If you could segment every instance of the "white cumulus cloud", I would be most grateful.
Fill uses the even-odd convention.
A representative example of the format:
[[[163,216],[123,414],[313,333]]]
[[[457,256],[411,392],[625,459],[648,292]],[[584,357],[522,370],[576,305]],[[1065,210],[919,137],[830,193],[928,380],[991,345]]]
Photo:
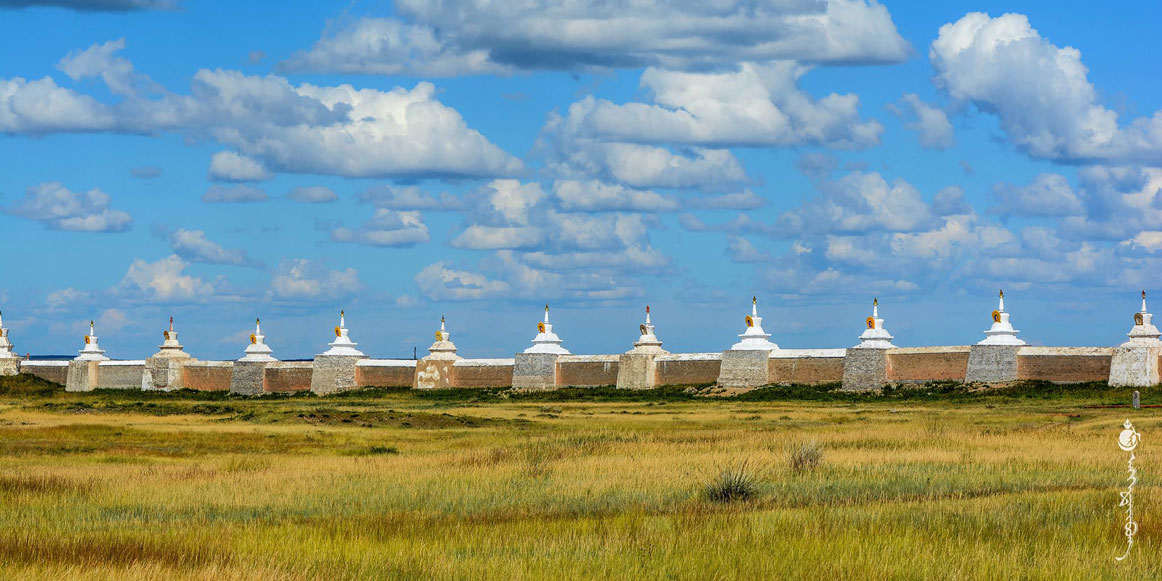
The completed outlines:
[[[898,116],[906,120],[905,127],[917,133],[919,143],[923,147],[931,149],[947,149],[955,145],[954,130],[944,111],[926,103],[915,94],[909,92],[901,98],[898,105],[889,105],[889,109]]]
[[[29,219],[43,222],[51,229],[93,232],[120,232],[128,229],[132,221],[129,213],[109,208],[111,197],[97,188],[84,192],[71,192],[59,182],[46,182],[27,189],[23,198],[11,207],[4,209],[8,213]]]
[[[271,280],[270,295],[277,299],[288,300],[315,300],[327,298],[338,298],[351,295],[361,289],[356,269],[350,268],[339,270],[330,269],[323,262],[306,259],[290,259],[281,261]]]
[[[213,180],[235,182],[258,181],[269,180],[272,176],[261,164],[254,160],[229,151],[216,152],[212,157],[209,169],[209,178]]]
[[[490,280],[484,274],[450,268],[443,262],[438,262],[428,266],[415,275],[414,280],[421,292],[431,300],[458,300],[492,298],[506,294],[510,288],[509,284],[503,281]]]
[[[429,231],[419,211],[396,211],[383,208],[377,208],[372,218],[356,229],[338,227],[331,230],[330,237],[334,242],[352,242],[371,246],[400,247],[414,246],[428,242],[430,238]]]
[[[737,146],[787,146],[813,144],[852,149],[864,148],[878,144],[883,128],[876,120],[863,121],[858,115],[858,96],[833,94],[815,101],[797,87],[798,80],[809,69],[792,62],[781,62],[763,66],[743,63],[736,72],[691,73],[648,68],[642,75],[641,82],[656,104],[632,103],[617,105],[603,100],[597,101],[582,122],[584,132],[606,140],[637,143],[671,143],[712,147]]]
[[[1041,173],[1030,184],[1020,187],[1005,183],[997,184],[992,190],[999,203],[988,209],[990,213],[1005,215],[1030,216],[1072,216],[1084,213],[1083,204],[1065,177],[1054,173]]]
[[[310,50],[297,53],[281,65],[287,70],[382,74],[457,75],[545,69],[574,70],[661,66],[673,69],[705,69],[747,61],[793,60],[844,63],[898,62],[907,57],[908,46],[898,33],[886,8],[871,0],[832,0],[820,2],[740,1],[707,2],[649,0],[616,4],[588,1],[570,3],[467,0],[436,2],[406,0],[393,5],[399,18],[361,18],[348,23],[321,38]]]
[[[106,131],[131,134],[182,133],[191,138],[214,140],[272,171],[362,177],[489,177],[515,175],[523,171],[523,164],[467,125],[459,113],[435,99],[436,87],[424,81],[410,89],[397,87],[389,91],[340,86],[294,85],[281,76],[250,76],[237,71],[200,69],[194,76],[188,96],[158,89],[159,97],[134,94],[129,88],[150,81],[133,70],[129,62],[113,56],[124,44],[116,40],[64,58],[60,67],[81,77],[100,76],[114,92],[128,93],[112,105],[58,85],[49,77],[31,81],[18,77],[0,79],[0,132],[23,134]]]
[[[176,254],[153,262],[147,262],[142,259],[134,259],[117,288],[118,292],[130,297],[159,302],[202,302],[212,297],[214,293],[214,285],[194,276],[183,273],[190,264]]]
[[[558,180],[553,183],[552,192],[564,211],[628,211],[651,212],[672,212],[677,210],[679,206],[677,199],[652,192],[634,189],[614,184],[607,184],[594,180],[585,181],[571,180]]]
[[[194,262],[243,266],[258,266],[258,264],[251,260],[242,249],[226,249],[220,245],[206,238],[205,232],[201,230],[191,230],[179,228],[169,236],[171,248],[181,258]]]
[[[953,98],[973,102],[981,111],[998,116],[1001,127],[1013,143],[1034,157],[1065,161],[1138,161],[1153,164],[1162,163],[1162,110],[1119,126],[1118,113],[1098,103],[1098,93],[1088,78],[1088,70],[1082,62],[1080,51],[1072,47],[1059,47],[1040,35],[1023,14],[1009,13],[995,18],[983,13],[970,13],[955,22],[943,25],[928,54],[936,72],[935,82]]]

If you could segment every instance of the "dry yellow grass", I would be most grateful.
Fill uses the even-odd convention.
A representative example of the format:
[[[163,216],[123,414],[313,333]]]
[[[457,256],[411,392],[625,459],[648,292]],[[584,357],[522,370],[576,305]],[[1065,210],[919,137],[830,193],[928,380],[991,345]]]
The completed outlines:
[[[952,403],[940,401],[847,403],[706,401],[614,402],[440,401],[399,394],[363,399],[214,400],[222,408],[189,409],[197,400],[151,398],[159,407],[133,407],[134,395],[56,396],[48,398],[5,396],[0,413],[0,560],[3,577],[70,579],[658,578],[1127,579],[1162,577],[1155,509],[1162,499],[1155,482],[1151,434],[1162,434],[1162,417],[1151,410],[1091,409],[1080,399]],[[1145,438],[1138,463],[1143,479],[1136,491],[1142,529],[1129,562],[1114,563],[1125,547],[1116,495],[1123,483],[1125,454],[1116,449],[1116,433],[1128,412]],[[750,501],[722,504],[705,499],[704,488],[722,469],[744,460],[753,467],[755,494]],[[790,445],[818,441],[825,452],[819,468],[794,472],[787,461]]]

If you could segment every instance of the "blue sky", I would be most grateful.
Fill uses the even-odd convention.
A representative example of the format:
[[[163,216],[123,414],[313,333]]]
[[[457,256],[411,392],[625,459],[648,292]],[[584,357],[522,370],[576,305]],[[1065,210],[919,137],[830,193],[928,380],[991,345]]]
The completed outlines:
[[[1110,345],[1122,342],[1141,289],[1158,289],[1162,234],[1162,87],[1158,83],[1158,5],[1135,1],[1107,11],[1083,4],[797,2],[573,4],[536,10],[511,2],[474,2],[236,3],[140,0],[0,0],[0,304],[17,351],[59,355],[76,351],[92,318],[109,356],[132,359],[152,354],[172,313],[188,351],[201,358],[237,358],[257,315],[278,358],[308,357],[325,349],[339,309],[346,309],[352,336],[373,357],[404,356],[426,348],[443,314],[463,356],[507,356],[527,346],[546,301],[567,347],[577,353],[611,353],[630,348],[645,304],[652,304],[659,336],[672,351],[719,351],[731,345],[755,294],[774,340],[784,347],[843,347],[855,343],[874,296],[898,345],[964,344],[981,339],[1000,286],[1023,338],[1037,345]]]

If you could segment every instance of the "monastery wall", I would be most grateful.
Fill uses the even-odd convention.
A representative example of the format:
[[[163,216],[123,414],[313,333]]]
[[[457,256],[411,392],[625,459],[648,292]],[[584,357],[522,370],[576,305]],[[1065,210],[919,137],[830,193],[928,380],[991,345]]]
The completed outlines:
[[[1103,382],[1109,380],[1114,348],[1064,347],[1037,347],[1025,346],[1018,351],[1018,380],[1041,380],[1062,383],[1069,383],[1098,381]]]
[[[846,349],[780,349],[772,352],[768,361],[768,370],[769,382],[773,384],[813,384],[838,383],[842,380]]]
[[[185,363],[182,367],[182,381],[185,388],[202,391],[229,391],[231,383],[233,366],[233,361],[196,361]]]
[[[974,345],[896,348],[874,301],[858,346],[845,349],[780,349],[762,328],[755,298],[739,342],[719,353],[666,353],[647,312],[639,339],[630,351],[611,355],[577,355],[570,353],[550,321],[547,307],[530,347],[510,358],[466,359],[459,356],[443,319],[427,357],[420,360],[379,360],[366,358],[349,335],[342,312],[329,350],[314,361],[279,361],[274,357],[257,320],[250,344],[238,361],[201,361],[189,358],[177,338],[172,319],[161,349],[149,362],[162,362],[169,379],[156,385],[250,395],[311,391],[322,394],[365,387],[405,387],[422,389],[519,387],[525,389],[613,386],[625,389],[716,384],[744,389],[773,384],[841,384],[849,390],[875,390],[888,385],[946,381],[966,381],[1002,385],[1025,379],[1060,383],[1103,382],[1126,387],[1158,385],[1162,363],[1162,334],[1152,323],[1144,298],[1128,340],[1117,347],[1044,347],[1027,345],[1012,324],[1001,294],[984,339]],[[143,389],[147,361],[110,360],[103,354],[92,323],[79,357],[69,361],[24,361],[13,355],[10,343],[0,342],[0,359],[7,364],[0,371],[24,373],[65,385],[70,392],[97,389]],[[0,328],[0,338],[8,339],[7,330]]]
[[[355,381],[356,387],[413,387],[415,378],[416,360],[378,360],[366,359],[358,362],[356,366]]]
[[[616,385],[620,355],[591,355],[587,356],[573,355],[562,355],[557,360],[557,387],[591,387]]]
[[[101,389],[140,389],[142,385],[142,380],[145,370],[145,363],[143,359],[136,361],[100,361],[98,368],[98,376],[96,388]]]
[[[696,385],[711,384],[715,383],[720,373],[722,353],[694,353],[692,354],[667,354],[656,357],[655,385],[662,386]]]
[[[964,381],[971,346],[945,346],[935,347],[896,348],[888,351],[887,357],[888,361],[886,382],[891,383],[921,383],[929,381]]]
[[[45,380],[63,385],[67,382],[69,361],[20,361],[20,373],[24,374],[28,374]]]
[[[312,367],[312,362],[308,361],[302,362],[297,361],[293,362],[277,362],[268,364],[264,370],[263,393],[284,393],[304,391],[309,391],[311,387]]]
[[[1061,383],[1107,381],[1110,376],[1114,347],[1044,347],[1024,346],[1018,348],[1016,380],[1040,380]],[[887,364],[883,384],[914,384],[932,381],[964,381],[971,346],[895,348],[886,351]],[[768,357],[768,384],[824,384],[844,381],[845,349],[778,349]],[[722,353],[660,354],[655,359],[654,386],[711,385],[719,377]],[[617,385],[620,355],[561,355],[556,360],[557,387],[591,387]],[[453,362],[447,388],[510,387],[512,383],[514,359],[458,359]],[[348,387],[415,387],[416,360],[364,360],[356,364],[354,385]],[[255,386],[264,393],[287,393],[311,390],[312,369],[311,361],[279,362],[265,364],[261,386]],[[182,383],[186,388],[205,391],[230,390],[235,362],[193,360],[181,365]],[[140,389],[145,368],[145,361],[100,361],[97,365],[96,389]],[[68,361],[20,361],[20,372],[65,385],[68,380]],[[1162,356],[1157,363],[1162,368]]]
[[[454,387],[466,388],[507,387],[512,386],[514,359],[459,359],[452,365],[452,376],[451,383]]]

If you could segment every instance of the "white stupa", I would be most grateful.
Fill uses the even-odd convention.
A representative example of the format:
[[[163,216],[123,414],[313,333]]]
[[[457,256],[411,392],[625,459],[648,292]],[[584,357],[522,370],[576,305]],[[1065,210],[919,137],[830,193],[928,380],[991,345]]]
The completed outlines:
[[[445,319],[442,315],[440,328],[435,334],[436,340],[429,348],[429,359],[461,359],[457,354],[457,349],[450,337],[450,333],[446,331],[445,324]]]
[[[1019,331],[1014,329],[1010,322],[1010,314],[1005,311],[1003,289],[999,294],[999,305],[997,310],[992,313],[993,323],[990,329],[985,332],[987,338],[977,343],[980,345],[998,345],[1019,346],[1027,344],[1024,341],[1017,338]]]
[[[3,326],[2,316],[2,312],[0,312],[0,359],[15,359],[19,357],[12,352],[12,345],[9,339],[8,333],[8,329]]]
[[[860,336],[860,343],[854,348],[885,349],[895,348],[891,341],[893,337],[883,326],[884,319],[880,318],[878,314],[878,298],[873,299],[873,314],[865,320],[866,328]]]
[[[1162,334],[1152,322],[1152,314],[1147,311],[1146,298],[1146,294],[1143,289],[1141,296],[1142,301],[1140,312],[1134,314],[1134,325],[1128,334],[1129,340],[1120,346],[1125,347],[1141,346],[1145,347],[1157,347],[1162,346],[1162,342],[1159,338]]]
[[[757,297],[752,297],[752,314],[746,317],[747,328],[743,334],[738,335],[741,340],[730,348],[733,350],[774,350],[779,348],[778,345],[768,340],[771,335],[763,330],[761,325],[762,319],[757,313]]]
[[[549,308],[546,304],[544,318],[543,322],[538,323],[538,333],[532,342],[532,346],[524,350],[524,353],[536,353],[567,355],[571,353],[561,346],[562,340],[553,331],[553,326],[549,321]]]
[[[265,344],[265,336],[261,333],[260,320],[256,319],[256,332],[250,336],[250,344],[246,347],[244,356],[237,361],[246,362],[267,362],[278,361],[271,355],[272,350],[269,346]]]
[[[661,348],[662,343],[657,337],[655,333],[655,326],[652,324],[650,316],[650,308],[647,304],[645,322],[638,327],[641,334],[638,340],[634,342],[634,348],[628,353],[652,353],[665,354],[667,352]]]
[[[336,338],[333,342],[329,343],[329,349],[321,355],[325,356],[350,356],[363,357],[365,354],[356,349],[357,343],[349,339],[348,330],[345,325],[345,311],[341,310],[339,325],[334,328]]]
[[[159,352],[153,356],[174,359],[181,358],[190,358],[190,355],[184,352],[183,347],[178,340],[178,334],[174,329],[174,321],[171,315],[169,322],[169,329],[162,332],[164,339],[163,344],[159,346]]]
[[[80,355],[74,360],[83,361],[102,361],[110,359],[104,355],[104,350],[100,349],[98,342],[98,338],[95,333],[93,320],[90,323],[90,333],[84,337],[85,345],[83,349],[79,351]]]

